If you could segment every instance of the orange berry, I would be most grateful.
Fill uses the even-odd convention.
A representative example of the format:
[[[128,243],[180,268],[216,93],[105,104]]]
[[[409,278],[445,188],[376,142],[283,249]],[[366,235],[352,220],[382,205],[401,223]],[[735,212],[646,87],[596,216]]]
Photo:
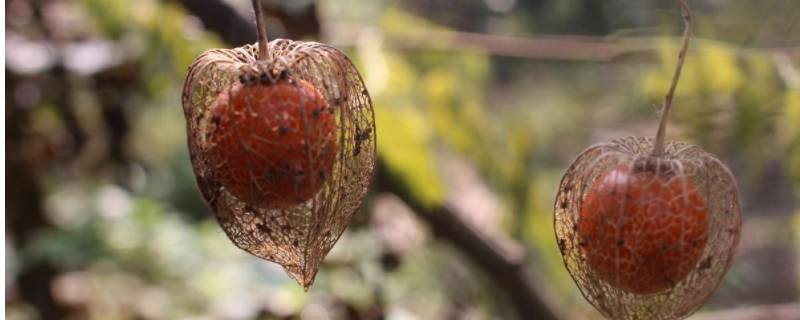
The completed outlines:
[[[337,152],[335,115],[322,95],[308,82],[301,80],[279,80],[274,83],[236,83],[219,94],[210,108],[210,130],[207,138],[209,163],[214,168],[215,176],[232,195],[250,205],[269,208],[287,208],[301,203],[313,197],[330,177]]]
[[[580,209],[578,228],[579,245],[583,247],[588,264],[593,272],[610,285],[632,293],[647,294],[663,291],[683,280],[694,269],[706,246],[709,222],[707,205],[689,177],[677,176],[668,171],[659,173],[637,168],[617,167],[606,174],[591,186]]]

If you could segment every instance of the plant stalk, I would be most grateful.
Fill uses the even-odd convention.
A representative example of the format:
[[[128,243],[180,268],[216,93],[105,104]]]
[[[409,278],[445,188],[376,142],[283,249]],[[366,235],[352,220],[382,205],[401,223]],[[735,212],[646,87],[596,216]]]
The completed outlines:
[[[665,146],[665,136],[668,118],[672,105],[674,96],[688,49],[690,40],[692,33],[692,15],[690,6],[686,0],[677,0],[681,8],[681,12],[684,22],[684,29],[682,46],[680,50],[674,73],[669,90],[666,96],[655,140],[652,155],[657,157],[663,155]]]
[[[258,38],[259,51],[258,58],[259,61],[269,61],[271,58],[270,53],[268,47],[268,38],[266,26],[260,0],[252,0],[252,4],[255,15]]]

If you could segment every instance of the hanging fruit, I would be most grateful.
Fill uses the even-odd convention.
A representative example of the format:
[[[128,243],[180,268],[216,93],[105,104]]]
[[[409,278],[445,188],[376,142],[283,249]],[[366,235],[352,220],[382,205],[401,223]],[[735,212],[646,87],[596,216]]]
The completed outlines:
[[[288,208],[304,202],[318,192],[331,172],[336,154],[336,123],[333,112],[321,94],[309,83],[301,79],[287,79],[265,84],[258,81],[246,83],[236,83],[218,95],[210,108],[211,125],[207,142],[208,146],[207,154],[211,166],[220,168],[217,177],[232,195],[246,203],[257,207]]]
[[[595,145],[584,151],[570,166],[562,179],[556,199],[554,222],[557,242],[566,266],[585,298],[604,315],[611,319],[677,319],[686,317],[699,308],[712,294],[731,265],[741,229],[739,196],[735,178],[721,161],[698,147],[678,142],[664,142],[667,119],[691,35],[691,13],[686,0],[679,0],[685,23],[684,39],[672,83],[666,98],[656,138],[629,137]]]
[[[259,34],[259,44],[230,49],[212,49],[201,54],[191,65],[183,90],[183,108],[187,123],[188,144],[195,176],[204,198],[223,229],[235,245],[259,257],[282,265],[288,274],[307,290],[313,282],[321,262],[343,232],[366,193],[375,167],[375,126],[371,100],[357,69],[341,51],[325,44],[278,39],[268,43],[259,1],[253,0]]]

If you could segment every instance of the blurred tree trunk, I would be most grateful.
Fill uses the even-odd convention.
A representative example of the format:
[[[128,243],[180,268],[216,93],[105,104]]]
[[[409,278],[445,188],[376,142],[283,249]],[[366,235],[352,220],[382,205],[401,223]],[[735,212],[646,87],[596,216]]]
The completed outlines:
[[[130,113],[127,107],[129,101],[133,101],[137,92],[142,85],[140,74],[141,67],[138,61],[128,61],[120,65],[108,67],[93,75],[94,87],[100,106],[100,113],[105,126],[106,159],[110,160],[117,184],[125,185],[130,179],[129,165],[136,159],[131,159],[132,155],[128,151],[128,138],[131,130]]]
[[[16,105],[13,92],[20,78],[7,70],[6,75],[6,142],[6,178],[7,186],[5,198],[9,200],[6,205],[8,222],[6,232],[17,248],[26,248],[42,230],[52,227],[45,217],[44,212],[39,170],[43,160],[37,158],[36,147],[42,147],[46,143],[28,135],[29,119],[28,111]],[[58,274],[58,270],[48,262],[40,261],[25,266],[18,277],[18,289],[21,298],[35,307],[41,319],[62,319],[66,317],[68,309],[57,302],[51,291],[51,284]]]

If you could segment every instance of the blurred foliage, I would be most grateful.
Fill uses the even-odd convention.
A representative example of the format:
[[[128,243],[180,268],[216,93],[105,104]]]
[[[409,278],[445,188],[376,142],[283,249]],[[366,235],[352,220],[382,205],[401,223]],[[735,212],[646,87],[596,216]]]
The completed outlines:
[[[114,319],[129,318],[378,318],[408,319],[455,318],[481,319],[513,317],[503,296],[463,254],[436,239],[404,208],[373,194],[326,261],[316,283],[306,295],[273,264],[261,261],[235,248],[214,221],[197,190],[187,154],[180,94],[187,66],[202,50],[226,45],[176,0],[70,0],[36,1],[14,0],[7,2],[7,33],[15,50],[43,41],[60,53],[67,43],[91,40],[111,44],[113,58],[104,70],[85,73],[66,68],[67,77],[59,74],[56,67],[27,68],[7,59],[8,109],[25,114],[21,150],[42,190],[39,200],[46,222],[25,245],[6,239],[6,317],[13,319],[35,318],[37,311],[19,296],[25,278],[37,264],[52,264],[58,271],[50,287],[58,303],[68,306],[76,318]],[[681,27],[676,11],[659,1],[508,1],[511,9],[504,9],[500,0],[463,2],[424,0],[405,1],[320,1],[317,12],[323,22],[362,24],[348,52],[363,73],[376,107],[378,150],[391,178],[402,182],[416,201],[432,208],[453,196],[445,169],[449,157],[464,159],[483,181],[502,212],[489,223],[498,225],[504,236],[523,245],[529,267],[544,276],[546,286],[570,316],[593,315],[563,268],[552,230],[552,202],[560,177],[574,156],[590,144],[631,134],[654,135],[657,111],[673,73],[678,39],[663,36]],[[798,301],[800,282],[798,259],[800,232],[800,58],[784,47],[800,44],[800,34],[789,21],[800,2],[696,1],[698,28],[678,89],[669,137],[694,143],[721,156],[739,178],[745,205],[745,230],[738,262],[708,306],[711,310],[739,305]],[[536,33],[597,34],[612,39],[636,35],[656,38],[655,51],[631,52],[609,61],[527,60],[497,56],[483,48],[447,49],[454,39],[441,39],[435,48],[408,48],[401,38],[457,30],[536,37]],[[114,141],[107,96],[118,96],[131,130]],[[73,155],[64,151],[74,147],[72,114],[88,142]],[[126,158],[117,162],[108,154],[112,143],[123,144]],[[127,75],[109,90],[108,70]],[[278,1],[285,9],[308,2]],[[248,1],[229,0],[228,5],[247,8]]]

